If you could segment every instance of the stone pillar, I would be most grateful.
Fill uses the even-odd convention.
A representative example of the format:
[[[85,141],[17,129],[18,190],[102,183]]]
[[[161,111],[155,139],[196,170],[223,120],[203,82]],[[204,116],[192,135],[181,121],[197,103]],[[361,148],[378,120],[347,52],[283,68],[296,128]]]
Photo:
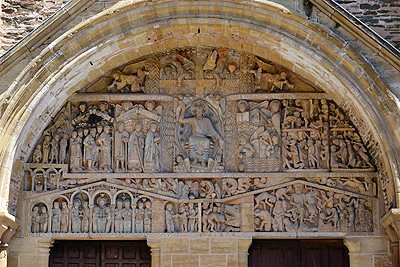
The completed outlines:
[[[248,257],[249,253],[248,252],[250,246],[252,242],[252,240],[251,238],[247,238],[245,239],[239,239],[238,242],[238,267],[247,267],[248,265]]]
[[[385,228],[385,230],[389,237],[391,241],[391,245],[393,258],[393,267],[400,267],[400,253],[399,249],[400,231],[400,209],[391,209],[386,215],[382,217],[381,222],[382,224]]]
[[[36,237],[26,237],[22,238],[18,238],[11,240],[9,248],[8,259],[8,266],[29,267],[48,267],[50,251],[50,249],[52,246],[53,242],[50,238]]]
[[[389,249],[389,241],[387,236],[349,236],[345,238],[344,243],[349,251],[350,267],[361,267],[388,266],[392,266],[391,262],[389,262],[386,255],[390,254]]]
[[[160,244],[160,240],[149,238],[147,240],[148,247],[149,245],[151,252],[151,266],[154,267],[160,267],[161,265],[161,253]]]

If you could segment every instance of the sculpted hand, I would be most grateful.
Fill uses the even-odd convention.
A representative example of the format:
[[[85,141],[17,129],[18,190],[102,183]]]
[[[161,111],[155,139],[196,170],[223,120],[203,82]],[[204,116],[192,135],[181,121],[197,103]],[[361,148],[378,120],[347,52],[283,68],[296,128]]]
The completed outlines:
[[[221,139],[219,141],[220,147],[223,151],[225,143],[222,139]]]

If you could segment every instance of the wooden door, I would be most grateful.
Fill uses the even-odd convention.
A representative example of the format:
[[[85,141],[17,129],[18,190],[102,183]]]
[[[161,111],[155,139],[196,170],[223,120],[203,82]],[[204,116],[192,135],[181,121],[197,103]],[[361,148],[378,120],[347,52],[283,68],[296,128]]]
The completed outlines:
[[[50,252],[49,266],[52,267],[150,267],[151,263],[150,250],[145,241],[122,241],[124,242],[108,241],[97,242],[91,241],[56,241]]]
[[[249,266],[252,267],[349,267],[349,262],[348,251],[341,240],[254,240],[249,250]]]

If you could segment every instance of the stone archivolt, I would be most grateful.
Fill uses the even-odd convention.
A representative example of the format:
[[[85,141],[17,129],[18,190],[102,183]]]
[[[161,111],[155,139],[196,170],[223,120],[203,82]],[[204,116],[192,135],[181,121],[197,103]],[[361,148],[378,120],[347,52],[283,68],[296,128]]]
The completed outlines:
[[[27,165],[25,201],[30,222],[25,234],[79,235],[94,234],[98,235],[161,232],[187,232],[258,231],[271,232],[311,231],[366,232],[373,231],[373,215],[376,199],[375,166],[357,131],[342,110],[324,93],[296,75],[252,55],[225,48],[190,47],[186,49],[171,50],[129,63],[99,79],[68,100],[38,141]],[[294,173],[303,179],[293,179]]]

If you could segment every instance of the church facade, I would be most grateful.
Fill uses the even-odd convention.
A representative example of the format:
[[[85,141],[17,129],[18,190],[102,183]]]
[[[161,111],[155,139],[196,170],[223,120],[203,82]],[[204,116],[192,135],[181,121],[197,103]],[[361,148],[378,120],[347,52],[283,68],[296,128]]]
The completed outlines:
[[[318,255],[320,263],[327,260],[332,264],[343,255],[343,266],[399,266],[398,232],[399,228],[399,114],[400,54],[395,48],[332,1],[313,0],[299,8],[297,2],[244,1],[119,1],[110,6],[82,0],[69,3],[30,35],[3,55],[0,73],[3,82],[0,103],[0,152],[2,266],[65,266],[75,264],[122,266],[135,263],[141,266],[260,266],[259,259],[273,263],[274,257],[289,258],[289,247],[297,248],[299,259],[307,266],[308,257]],[[277,247],[284,253],[271,256],[263,252]],[[316,248],[319,254],[309,254]]]

